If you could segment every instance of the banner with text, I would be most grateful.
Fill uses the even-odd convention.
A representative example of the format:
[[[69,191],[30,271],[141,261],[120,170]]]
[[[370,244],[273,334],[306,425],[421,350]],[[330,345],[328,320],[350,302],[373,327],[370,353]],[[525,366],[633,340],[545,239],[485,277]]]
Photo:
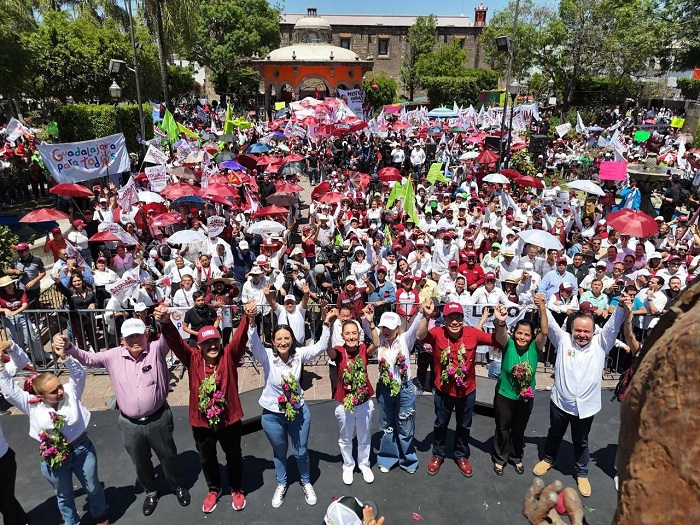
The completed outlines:
[[[56,144],[45,144],[37,145],[38,150],[47,169],[58,183],[69,183],[85,181],[109,175],[111,173],[120,173],[130,170],[130,162],[123,134],[116,134],[101,138],[83,142]]]
[[[156,164],[165,164],[168,159],[168,155],[158,148],[153,145],[149,145],[147,153],[144,159],[144,162]]]
[[[158,166],[146,167],[144,171],[150,184],[152,191],[158,193],[164,189],[167,184],[167,176],[168,178],[165,168],[162,164]]]
[[[365,97],[365,92],[360,89],[346,90],[338,89],[338,94],[340,99],[344,100],[349,108],[359,119],[364,120],[363,105]]]

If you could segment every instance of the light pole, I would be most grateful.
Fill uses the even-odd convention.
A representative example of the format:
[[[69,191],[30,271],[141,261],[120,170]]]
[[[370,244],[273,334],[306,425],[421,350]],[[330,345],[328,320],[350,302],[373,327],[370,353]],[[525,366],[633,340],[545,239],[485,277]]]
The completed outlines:
[[[504,163],[505,168],[507,168],[509,164],[511,153],[512,131],[513,116],[514,114],[515,101],[520,89],[520,87],[517,82],[513,82],[508,88],[511,100],[511,111],[509,120],[508,135],[507,147],[506,154],[507,154],[506,159]]]
[[[516,0],[513,19],[513,23],[511,35],[510,37],[498,37],[496,40],[497,47],[499,51],[507,51],[509,55],[507,71],[505,81],[506,90],[509,85],[511,80],[512,68],[514,53],[514,43],[516,39],[520,0]],[[504,96],[504,102],[503,115],[501,125],[501,132],[499,144],[499,163],[502,159],[503,147],[503,133],[506,121],[506,116],[507,96]]]
[[[110,95],[114,101],[114,107],[118,122],[119,131],[122,135],[123,133],[122,125],[118,108],[118,102],[121,97],[122,92],[122,88],[116,83],[116,80],[114,80],[109,88]]]

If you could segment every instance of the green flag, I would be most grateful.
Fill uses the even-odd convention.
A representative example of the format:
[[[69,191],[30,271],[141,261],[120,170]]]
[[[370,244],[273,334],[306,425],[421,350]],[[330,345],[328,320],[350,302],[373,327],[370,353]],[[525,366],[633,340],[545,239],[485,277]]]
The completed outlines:
[[[644,142],[649,139],[651,133],[648,131],[639,130],[635,132],[634,139],[635,142]]]
[[[59,135],[59,130],[56,121],[52,121],[47,127],[46,130],[47,134],[53,137],[58,137]]]
[[[162,131],[168,134],[168,138],[171,143],[176,142],[179,138],[179,131],[177,123],[174,118],[171,112],[166,108],[162,123],[159,126]]]
[[[227,107],[224,126],[223,131],[224,134],[232,134],[233,132],[234,124],[233,126],[232,112],[230,104],[228,104]]]
[[[431,164],[427,176],[427,181],[434,185],[437,182],[450,182],[444,175],[442,171],[442,163],[437,162]]]
[[[416,226],[419,221],[418,214],[417,216],[415,205],[416,204],[415,193],[410,175],[408,180],[404,186],[404,196],[403,207],[405,212],[413,221]]]
[[[387,201],[386,209],[390,209],[394,202],[398,198],[402,198],[404,194],[404,189],[402,185],[397,181],[392,188]]]

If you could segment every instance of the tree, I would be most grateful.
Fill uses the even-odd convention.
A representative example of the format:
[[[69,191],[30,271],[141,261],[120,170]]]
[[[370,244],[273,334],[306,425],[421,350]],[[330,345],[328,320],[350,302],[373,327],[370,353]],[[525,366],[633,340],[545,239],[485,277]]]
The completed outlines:
[[[664,25],[668,30],[667,39],[671,44],[675,44],[673,52],[675,55],[673,63],[675,70],[691,69],[700,66],[700,4],[695,0],[670,0],[665,2],[662,14]]]
[[[378,108],[384,105],[390,104],[395,101],[398,87],[396,81],[381,70],[374,70],[367,74],[363,80],[362,87],[366,94],[367,101],[371,107]]]
[[[415,65],[416,79],[419,86],[424,87],[424,82],[426,78],[435,77],[461,77],[466,75],[467,70],[464,64],[467,57],[466,51],[460,46],[458,41],[456,40],[449,44],[442,44],[436,49],[422,55]]]
[[[437,36],[437,25],[435,16],[431,14],[427,16],[418,16],[414,24],[408,29],[408,51],[403,62],[403,66],[400,73],[404,88],[409,94],[409,100],[413,100],[415,89],[419,86],[416,73],[416,65],[421,56],[431,51],[435,43]]]
[[[427,91],[428,97],[433,106],[442,106],[451,107],[454,101],[460,106],[464,106],[477,103],[478,97],[480,92],[474,79],[457,77],[427,77],[422,79],[423,85]]]
[[[195,44],[192,49],[192,58],[211,69],[216,89],[225,104],[227,94],[239,93],[252,88],[257,91],[260,79],[251,66],[249,61],[253,55],[264,55],[270,50],[278,47],[281,40],[279,28],[279,10],[270,6],[266,0],[212,0],[201,4],[195,30]]]

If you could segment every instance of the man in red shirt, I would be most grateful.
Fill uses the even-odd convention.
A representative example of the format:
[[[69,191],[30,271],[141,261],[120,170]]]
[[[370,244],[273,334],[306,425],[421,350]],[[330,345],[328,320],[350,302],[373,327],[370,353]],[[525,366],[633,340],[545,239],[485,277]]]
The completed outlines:
[[[485,282],[485,273],[482,267],[476,263],[477,255],[475,251],[471,250],[466,252],[466,263],[462,264],[459,269],[459,273],[465,276],[466,280],[466,285],[470,293],[472,293]]]
[[[49,236],[47,233],[46,240],[44,246],[44,253],[52,252],[54,258],[54,262],[58,261],[59,257],[59,252],[61,249],[65,249],[67,244],[64,238],[60,229],[56,227],[51,230],[51,232],[53,235],[53,239],[49,240]]]
[[[472,477],[472,467],[468,460],[470,453],[468,441],[476,397],[475,354],[477,345],[490,345],[501,349],[507,341],[506,319],[508,314],[504,305],[495,306],[495,333],[489,334],[464,324],[464,313],[462,305],[456,302],[450,302],[443,307],[444,326],[428,330],[428,319],[434,311],[434,306],[430,304],[425,307],[425,317],[418,326],[417,339],[432,346],[435,377],[435,387],[434,402],[436,417],[433,435],[433,455],[427,467],[428,475],[436,475],[445,459],[447,430],[453,410],[456,417],[456,434],[454,448],[454,459],[465,477]]]

